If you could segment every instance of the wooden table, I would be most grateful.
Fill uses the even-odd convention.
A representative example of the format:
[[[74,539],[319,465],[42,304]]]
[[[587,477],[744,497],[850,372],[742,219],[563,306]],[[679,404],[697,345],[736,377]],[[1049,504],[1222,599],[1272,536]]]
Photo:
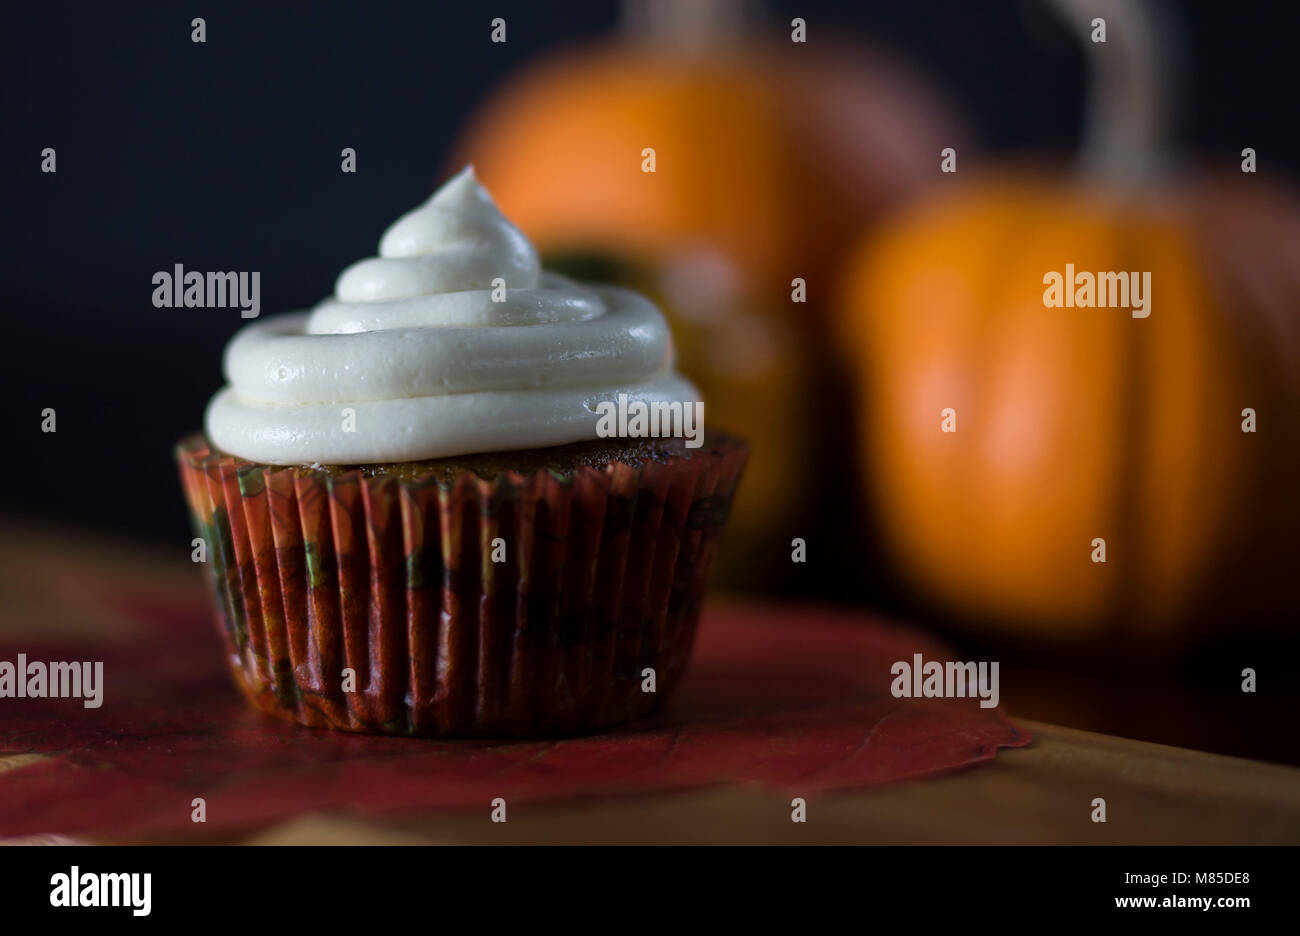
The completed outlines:
[[[487,812],[404,818],[399,824],[364,823],[331,816],[306,816],[245,838],[248,842],[337,844],[354,843],[876,843],[1024,843],[1159,844],[1300,843],[1300,770],[1111,737],[1021,720],[1036,736],[1030,748],[1000,752],[994,763],[928,780],[901,783],[867,792],[829,796],[809,802],[807,824],[792,823],[787,801],[760,790],[718,788],[684,794],[632,797],[514,809],[507,824],[491,824]],[[1092,823],[1090,801],[1100,795],[1107,801],[1108,822]]]
[[[339,816],[303,815],[269,829],[248,830],[229,840],[260,843],[1260,843],[1300,843],[1300,773],[1298,769],[1131,740],[1017,719],[1035,734],[1028,748],[1001,751],[993,763],[925,780],[898,783],[874,790],[811,798],[806,824],[791,823],[788,799],[757,788],[723,787],[687,792],[514,806],[506,824],[491,823],[487,810],[403,816],[399,819],[365,822]],[[51,552],[111,575],[145,576],[160,593],[193,589],[193,569],[186,567],[187,542],[169,556],[150,549],[128,549],[99,539],[8,524],[0,539],[0,628],[8,636],[59,631],[72,634],[86,615],[75,589],[60,588],[49,572]],[[33,754],[0,756],[0,772],[24,769],[40,759]],[[1093,798],[1106,799],[1107,823],[1091,822]]]

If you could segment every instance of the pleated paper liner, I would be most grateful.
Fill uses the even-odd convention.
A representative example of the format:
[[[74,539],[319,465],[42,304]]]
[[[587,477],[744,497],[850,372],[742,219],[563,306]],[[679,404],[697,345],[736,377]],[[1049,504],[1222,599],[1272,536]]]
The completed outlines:
[[[218,621],[237,686],[258,709],[314,727],[388,734],[442,736],[532,736],[590,731],[641,716],[655,707],[680,679],[692,646],[707,576],[747,453],[745,442],[715,433],[701,449],[685,449],[678,440],[661,440],[666,455],[535,470],[481,477],[475,472],[392,465],[345,469],[261,466],[212,450],[200,434],[178,444],[177,457],[196,532],[205,539]],[[642,692],[645,669],[653,669],[656,692]]]

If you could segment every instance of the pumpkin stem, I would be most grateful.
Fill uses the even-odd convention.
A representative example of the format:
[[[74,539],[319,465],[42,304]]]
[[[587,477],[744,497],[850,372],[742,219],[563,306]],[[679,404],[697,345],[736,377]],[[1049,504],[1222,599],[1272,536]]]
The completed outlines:
[[[1140,184],[1157,175],[1165,156],[1163,150],[1170,123],[1169,99],[1174,76],[1167,60],[1173,24],[1154,0],[1050,0],[1062,18],[1073,28],[1082,43],[1089,63],[1090,89],[1080,160],[1085,173],[1114,184]]]
[[[621,7],[622,28],[627,35],[682,51],[701,51],[721,43],[730,43],[745,36],[748,25],[759,18],[760,0],[623,0]]]

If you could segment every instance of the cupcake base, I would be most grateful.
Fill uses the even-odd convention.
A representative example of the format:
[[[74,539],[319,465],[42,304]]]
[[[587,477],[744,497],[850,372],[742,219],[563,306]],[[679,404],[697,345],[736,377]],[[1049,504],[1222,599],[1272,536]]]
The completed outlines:
[[[584,443],[563,447],[393,465],[285,468],[251,463],[211,449],[201,435],[180,443],[176,453],[196,533],[206,541],[218,622],[236,683],[251,703],[264,712],[315,727],[406,736],[539,736],[592,731],[649,713],[673,687],[685,668],[698,620],[705,582],[747,453],[745,442],[711,431],[706,446],[691,451],[676,439]]]

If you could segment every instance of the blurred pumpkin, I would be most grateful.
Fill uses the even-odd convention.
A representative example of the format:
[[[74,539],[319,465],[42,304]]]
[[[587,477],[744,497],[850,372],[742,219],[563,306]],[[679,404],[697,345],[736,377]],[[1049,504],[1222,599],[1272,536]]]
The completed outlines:
[[[824,322],[835,262],[854,233],[886,203],[929,179],[940,149],[960,139],[932,94],[900,66],[862,49],[752,39],[734,18],[700,18],[718,4],[660,2],[635,6],[652,24],[630,35],[552,58],[513,77],[471,122],[453,161],[470,162],[502,208],[538,245],[548,266],[586,277],[614,279],[651,294],[664,307],[673,328],[678,365],[701,389],[709,422],[750,438],[753,450],[732,519],[736,546],[723,579],[771,582],[772,570],[790,569],[788,543],[775,538],[782,523],[809,513],[806,476],[818,462],[842,460],[848,454],[806,444],[819,435],[814,419],[830,378],[825,363],[831,357]],[[808,302],[792,302],[795,277],[804,278]],[[642,171],[647,147],[654,150],[654,172]]]
[[[919,593],[942,602],[962,619],[1023,636],[1080,640],[1110,635],[1177,643],[1215,616],[1241,625],[1259,616],[1284,620],[1299,607],[1295,578],[1300,561],[1300,519],[1295,488],[1300,420],[1300,204],[1285,187],[1241,172],[1171,174],[1160,168],[1129,107],[1152,111],[1141,87],[1128,87],[1136,101],[1111,101],[1096,112],[1104,123],[1091,134],[1091,171],[1080,176],[1028,166],[987,174],[913,208],[860,246],[848,266],[842,332],[847,351],[861,361],[857,382],[867,492],[892,556]],[[1127,308],[1046,308],[1046,273],[1080,272],[1150,272],[1149,318],[1135,318]],[[1108,7],[1112,37],[1127,13]],[[1105,563],[1093,562],[1095,538],[1105,539]],[[946,409],[956,413],[956,432],[941,431]],[[1256,432],[1243,432],[1247,408],[1256,414]]]

